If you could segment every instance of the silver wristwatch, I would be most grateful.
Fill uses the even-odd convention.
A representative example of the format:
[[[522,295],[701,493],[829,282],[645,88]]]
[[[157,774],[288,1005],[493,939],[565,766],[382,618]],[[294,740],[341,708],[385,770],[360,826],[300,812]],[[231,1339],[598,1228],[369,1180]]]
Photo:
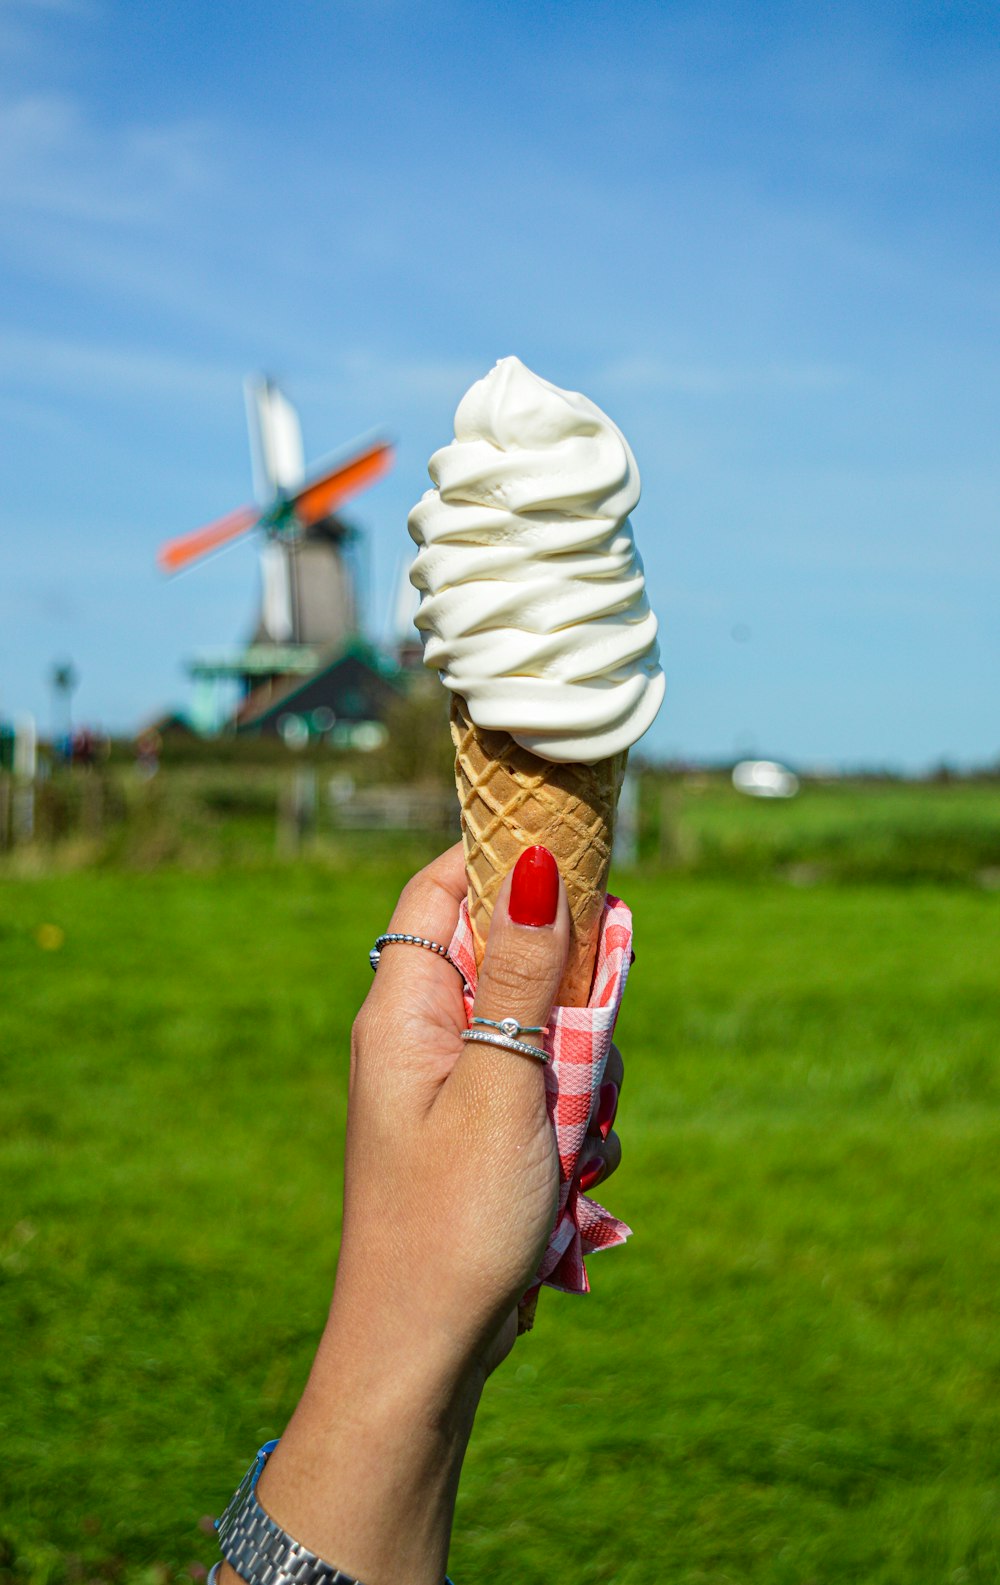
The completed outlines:
[[[256,1496],[257,1483],[269,1456],[277,1445],[275,1438],[263,1445],[216,1525],[223,1557],[247,1585],[361,1585],[357,1578],[323,1560],[282,1529],[264,1510]]]

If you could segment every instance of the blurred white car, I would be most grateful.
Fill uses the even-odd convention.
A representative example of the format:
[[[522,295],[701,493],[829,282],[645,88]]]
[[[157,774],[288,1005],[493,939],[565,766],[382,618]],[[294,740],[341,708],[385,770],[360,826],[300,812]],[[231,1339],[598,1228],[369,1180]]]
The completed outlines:
[[[733,786],[742,793],[759,798],[791,798],[797,794],[800,784],[797,776],[779,763],[765,760],[746,760],[737,764],[732,771]]]

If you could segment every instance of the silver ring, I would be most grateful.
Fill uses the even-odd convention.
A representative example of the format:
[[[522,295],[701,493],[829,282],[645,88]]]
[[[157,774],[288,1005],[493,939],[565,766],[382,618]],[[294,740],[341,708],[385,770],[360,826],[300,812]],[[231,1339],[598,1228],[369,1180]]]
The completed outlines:
[[[444,946],[427,938],[423,938],[409,933],[391,932],[379,936],[369,954],[369,960],[373,972],[378,968],[382,950],[388,944],[404,944],[415,945],[431,951],[443,958],[461,975],[461,971]]]
[[[524,1033],[539,1033],[543,1035],[549,1033],[548,1026],[526,1026],[521,1024],[514,1018],[509,1016],[497,1021],[474,1015],[471,1020],[471,1024],[480,1024],[499,1031],[510,1038],[517,1039]]]
[[[466,1042],[484,1043],[519,1054],[530,1057],[543,1064],[549,1061],[548,1053],[525,1042],[508,1037],[503,1034],[470,1029],[462,1032],[461,1039]]]

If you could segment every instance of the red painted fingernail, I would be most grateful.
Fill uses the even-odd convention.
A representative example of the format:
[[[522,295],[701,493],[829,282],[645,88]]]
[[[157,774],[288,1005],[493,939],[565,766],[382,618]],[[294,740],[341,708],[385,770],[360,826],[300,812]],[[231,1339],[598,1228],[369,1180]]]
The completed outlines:
[[[597,1127],[602,1139],[606,1140],[615,1120],[619,1093],[617,1085],[609,1081],[601,1086],[599,1093],[598,1106],[596,1120]]]
[[[579,1184],[580,1191],[585,1192],[596,1184],[604,1174],[606,1165],[602,1158],[593,1158],[585,1164],[580,1177]]]
[[[559,898],[559,873],[554,857],[545,846],[532,846],[523,853],[514,868],[509,899],[509,916],[515,923],[532,926],[551,926],[555,921]]]

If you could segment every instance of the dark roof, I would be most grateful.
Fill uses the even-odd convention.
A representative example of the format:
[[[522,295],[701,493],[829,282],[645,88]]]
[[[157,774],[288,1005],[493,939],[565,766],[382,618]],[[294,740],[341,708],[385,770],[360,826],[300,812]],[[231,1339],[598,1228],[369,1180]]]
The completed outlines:
[[[157,732],[163,735],[174,735],[194,738],[200,735],[196,730],[187,714],[181,710],[174,710],[165,712],[143,724],[135,735],[135,740],[149,733]]]
[[[337,721],[355,722],[381,720],[401,692],[398,670],[366,645],[357,644],[306,678],[279,679],[256,688],[244,701],[236,716],[237,730],[278,731],[278,719],[286,713],[308,717],[318,709],[331,710]]]

